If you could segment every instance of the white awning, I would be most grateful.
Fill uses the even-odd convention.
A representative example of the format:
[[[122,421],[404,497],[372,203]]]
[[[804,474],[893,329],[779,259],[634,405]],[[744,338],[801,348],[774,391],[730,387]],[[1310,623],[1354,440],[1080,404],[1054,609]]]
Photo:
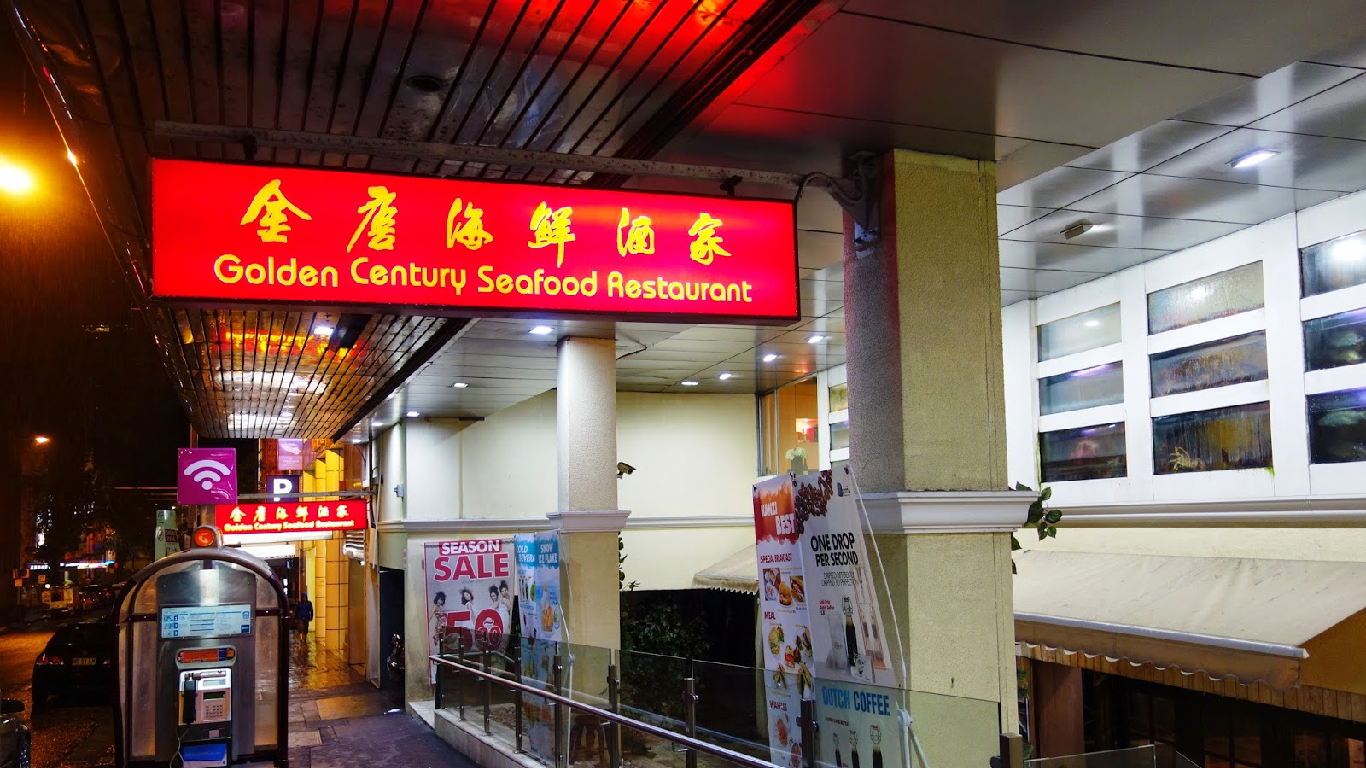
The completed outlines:
[[[757,594],[758,586],[757,545],[749,545],[741,550],[699,571],[694,575],[693,582],[694,587],[710,588]]]
[[[1030,550],[1018,553],[1014,593],[1017,642],[1190,672],[1202,672],[1214,678],[1233,677],[1246,684],[1260,681],[1281,689],[1299,685],[1306,644],[1366,607],[1366,563],[1228,558],[1171,557]]]

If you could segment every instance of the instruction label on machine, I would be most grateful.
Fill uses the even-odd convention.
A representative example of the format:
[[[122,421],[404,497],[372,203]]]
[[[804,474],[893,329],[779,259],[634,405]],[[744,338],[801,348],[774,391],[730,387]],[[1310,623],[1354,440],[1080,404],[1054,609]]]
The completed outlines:
[[[248,603],[216,606],[191,606],[162,608],[161,617],[161,635],[163,639],[172,638],[205,637],[251,634],[252,608]]]

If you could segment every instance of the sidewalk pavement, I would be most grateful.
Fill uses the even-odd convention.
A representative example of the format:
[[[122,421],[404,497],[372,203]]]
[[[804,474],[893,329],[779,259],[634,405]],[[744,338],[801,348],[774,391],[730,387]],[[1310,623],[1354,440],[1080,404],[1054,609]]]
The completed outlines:
[[[401,698],[396,692],[380,691],[366,681],[337,654],[318,646],[315,635],[295,636],[291,639],[290,706],[290,768],[478,768],[472,762],[438,738],[427,725],[411,718],[403,709]]]

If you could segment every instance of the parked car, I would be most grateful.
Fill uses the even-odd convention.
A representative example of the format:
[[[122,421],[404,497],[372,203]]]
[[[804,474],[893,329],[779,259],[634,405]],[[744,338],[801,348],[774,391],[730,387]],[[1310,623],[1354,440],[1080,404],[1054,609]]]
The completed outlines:
[[[29,730],[26,724],[20,716],[24,709],[24,704],[17,700],[0,698],[0,768],[30,768],[31,758],[31,743]]]
[[[107,622],[90,622],[69,625],[58,629],[35,661],[32,680],[33,705],[35,709],[44,706],[55,695],[79,694],[87,698],[98,698],[101,703],[112,698],[116,677],[112,666],[115,647],[115,634],[113,625]]]

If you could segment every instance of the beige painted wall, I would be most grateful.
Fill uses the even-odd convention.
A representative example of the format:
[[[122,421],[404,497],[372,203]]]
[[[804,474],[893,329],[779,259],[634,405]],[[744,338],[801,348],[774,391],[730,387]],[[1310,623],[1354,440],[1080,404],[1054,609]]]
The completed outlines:
[[[1041,543],[1030,530],[1021,531],[1018,537],[1023,547],[1064,551],[1198,557],[1227,557],[1356,562],[1366,561],[1366,528],[1067,528],[1065,516],[1056,538]]]
[[[742,526],[708,528],[661,528],[629,529],[623,533],[624,551],[628,558],[623,567],[627,583],[638,581],[637,590],[670,590],[691,588],[693,575],[699,570],[755,543],[753,526]]]
[[[550,391],[474,423],[448,419],[408,420],[380,435],[378,455],[383,479],[379,502],[381,520],[444,520],[464,518],[536,518],[556,509],[555,393]],[[619,504],[636,518],[747,515],[751,512],[750,490],[756,469],[756,417],[753,397],[746,395],[669,395],[621,392],[618,396],[618,458],[637,467],[636,473],[619,480]],[[405,499],[398,499],[392,491],[400,481],[405,487]]]

